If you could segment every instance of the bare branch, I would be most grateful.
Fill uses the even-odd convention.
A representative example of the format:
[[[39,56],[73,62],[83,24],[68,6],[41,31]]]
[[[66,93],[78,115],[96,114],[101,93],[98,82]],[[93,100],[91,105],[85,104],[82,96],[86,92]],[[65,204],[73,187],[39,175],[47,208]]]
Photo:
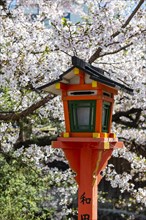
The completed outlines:
[[[130,22],[141,6],[144,2],[144,0],[140,0],[138,4],[134,10],[133,11],[125,22],[122,26],[121,28],[125,28]],[[116,32],[112,35],[113,38],[120,34],[120,31],[118,31]]]
[[[99,46],[98,48],[92,56],[90,57],[89,62],[90,63],[94,62],[99,56],[100,58],[100,54],[102,50],[101,46],[100,48]]]
[[[121,28],[125,28],[130,22],[141,6],[144,2],[144,0],[140,0],[137,6],[136,7],[125,22],[122,26]],[[99,47],[98,48],[92,56],[90,57],[89,62],[89,63],[93,63],[96,59],[100,57],[100,52],[101,54],[102,49],[103,48]],[[111,34],[111,38],[115,38],[117,36],[122,32],[118,31],[116,32],[112,35]]]
[[[120,111],[114,114],[113,117],[113,121],[119,124],[125,125],[127,127],[134,128],[138,128],[140,120],[141,112],[142,114],[142,109],[140,108],[133,108],[127,111]],[[121,117],[125,117],[130,120],[126,121],[122,119],[121,118]],[[132,115],[135,115],[135,117],[132,117]]]
[[[6,0],[0,0],[0,6],[3,6],[4,9],[6,9]]]
[[[24,141],[16,142],[14,145],[14,150],[16,150],[22,147],[22,145],[25,149],[26,148],[30,147],[30,145],[35,144],[38,146],[44,146],[48,145],[47,146],[51,145],[51,142],[57,140],[57,137],[55,136],[51,137],[53,136],[44,136],[42,137],[37,137],[33,139],[29,139]]]
[[[138,4],[134,10],[131,14],[123,25],[122,28],[125,28],[129,23],[139,9],[144,2],[144,0],[140,0]]]
[[[114,51],[108,52],[101,55],[99,56],[102,57],[106,55],[109,55],[114,54],[120,52],[120,51],[125,49],[133,44],[134,43],[131,43],[126,45],[122,47],[121,47],[118,49]]]
[[[55,97],[56,96],[53,96],[49,94],[50,95],[48,95],[39,101],[37,103],[33,104],[29,107],[23,111],[19,113],[12,113],[4,114],[0,114],[0,120],[7,121],[16,121],[25,117],[29,115],[30,114],[31,114],[36,110],[42,106],[43,106],[49,101]]]

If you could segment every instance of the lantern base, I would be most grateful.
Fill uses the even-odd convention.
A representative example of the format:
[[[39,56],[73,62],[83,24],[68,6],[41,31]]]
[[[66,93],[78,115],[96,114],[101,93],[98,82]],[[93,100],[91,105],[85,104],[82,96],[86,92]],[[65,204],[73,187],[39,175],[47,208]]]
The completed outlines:
[[[80,137],[81,138],[114,138],[115,140],[116,136],[115,133],[107,133],[103,132],[99,133],[95,132],[97,133],[93,132],[94,133],[90,132],[63,132],[62,135],[62,137],[67,138],[71,137],[76,138]]]
[[[118,138],[61,138],[61,137],[52,143],[53,148],[62,148],[69,163],[71,168],[76,174],[75,179],[79,187],[78,196],[78,220],[97,220],[97,186],[102,178],[101,172],[106,166],[108,161],[112,155],[113,149],[118,148],[122,148],[124,143],[118,142]]]

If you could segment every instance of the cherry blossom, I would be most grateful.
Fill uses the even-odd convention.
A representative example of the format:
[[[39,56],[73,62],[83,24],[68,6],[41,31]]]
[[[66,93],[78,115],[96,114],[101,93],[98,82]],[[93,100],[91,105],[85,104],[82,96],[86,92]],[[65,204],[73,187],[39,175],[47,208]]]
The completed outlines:
[[[38,108],[31,114],[26,114],[27,122],[22,118],[13,121],[13,114],[17,115],[42,99],[48,94],[42,92],[40,93],[36,88],[55,79],[71,66],[71,56],[75,55],[87,61],[89,61],[95,66],[105,69],[110,77],[124,83],[134,89],[134,96],[126,94],[120,91],[116,97],[113,116],[113,125],[112,129],[125,143],[126,148],[114,151],[113,156],[123,158],[129,162],[131,169],[129,173],[125,172],[118,174],[114,168],[110,165],[105,172],[105,178],[111,183],[112,187],[119,187],[122,192],[128,191],[134,197],[138,203],[146,204],[146,192],[145,188],[136,189],[133,180],[135,174],[139,174],[137,181],[144,180],[143,174],[146,170],[145,157],[137,152],[139,147],[144,153],[145,141],[145,94],[145,55],[144,51],[145,37],[145,29],[144,8],[143,3],[130,20],[127,19],[136,7],[138,1],[133,0],[129,1],[125,0],[109,0],[103,1],[79,0],[65,1],[61,0],[53,1],[42,0],[38,1],[17,1],[17,7],[9,12],[0,5],[0,27],[1,31],[0,44],[0,120],[0,148],[5,152],[13,151],[14,147],[20,140],[21,127],[22,121],[25,126],[24,133],[28,130],[30,134],[25,134],[25,140],[44,135],[40,128],[50,125],[54,128],[55,126],[58,136],[64,129],[64,122],[63,109],[60,96],[52,99]],[[49,172],[52,177],[49,184],[53,184],[54,182],[58,185],[67,181],[70,186],[69,188],[57,187],[51,191],[53,197],[56,192],[64,197],[60,200],[52,200],[52,206],[56,207],[59,203],[65,209],[60,213],[56,214],[58,220],[62,216],[73,211],[67,208],[67,206],[71,199],[70,194],[75,195],[77,191],[77,187],[73,178],[74,174],[69,170],[62,172],[57,169],[48,169],[44,163],[55,160],[66,161],[62,152],[53,149],[46,144],[45,148],[36,144],[31,144],[27,149],[22,145],[20,149],[15,150],[15,156],[23,155],[25,160],[35,161],[36,165]],[[31,4],[39,4],[39,13],[33,20],[30,14],[25,15],[25,8],[31,6]],[[76,23],[63,18],[66,11],[79,16],[79,21]],[[51,128],[47,133],[48,136],[52,134]],[[5,119],[8,115],[12,116],[10,120]],[[128,113],[129,110],[135,110],[134,113]],[[50,26],[44,25],[47,20]],[[92,58],[96,53],[96,59]],[[122,111],[123,115],[119,115]]]

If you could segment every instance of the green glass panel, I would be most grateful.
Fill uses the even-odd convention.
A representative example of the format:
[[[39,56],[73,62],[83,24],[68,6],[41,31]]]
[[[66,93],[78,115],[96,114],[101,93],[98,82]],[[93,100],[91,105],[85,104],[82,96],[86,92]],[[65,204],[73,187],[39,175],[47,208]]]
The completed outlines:
[[[110,119],[110,103],[106,102],[103,103],[102,118],[102,132],[108,132],[109,123]]]
[[[95,113],[96,101],[94,100],[82,100],[80,101],[69,101],[69,107],[70,119],[71,131],[74,132],[91,132],[95,130]]]

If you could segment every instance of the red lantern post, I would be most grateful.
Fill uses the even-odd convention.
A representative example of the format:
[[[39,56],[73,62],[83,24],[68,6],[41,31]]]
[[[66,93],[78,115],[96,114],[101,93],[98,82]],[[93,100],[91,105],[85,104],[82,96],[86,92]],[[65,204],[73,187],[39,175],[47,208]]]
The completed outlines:
[[[78,220],[97,220],[97,191],[98,185],[102,177],[101,172],[106,167],[107,163],[111,156],[114,149],[123,147],[123,143],[118,141],[115,134],[111,133],[112,112],[113,110],[114,97],[117,93],[117,86],[128,93],[132,93],[132,90],[124,85],[114,81],[104,76],[104,70],[92,66],[76,57],[73,57],[72,62],[73,66],[61,75],[59,79],[39,88],[58,95],[62,95],[64,110],[66,132],[63,133],[62,136],[52,143],[52,147],[64,149],[63,150],[72,170],[76,173],[75,179],[79,187],[78,194]]]
[[[55,148],[62,148],[69,163],[71,168],[77,173],[75,178],[77,183],[79,187],[78,194],[78,219],[80,220],[84,219],[97,220],[97,187],[102,177],[101,172],[106,166],[109,159],[110,159],[113,149],[123,147],[123,142],[118,142],[117,138],[109,138],[108,140],[104,138],[64,138],[62,137],[53,142],[52,145]]]

